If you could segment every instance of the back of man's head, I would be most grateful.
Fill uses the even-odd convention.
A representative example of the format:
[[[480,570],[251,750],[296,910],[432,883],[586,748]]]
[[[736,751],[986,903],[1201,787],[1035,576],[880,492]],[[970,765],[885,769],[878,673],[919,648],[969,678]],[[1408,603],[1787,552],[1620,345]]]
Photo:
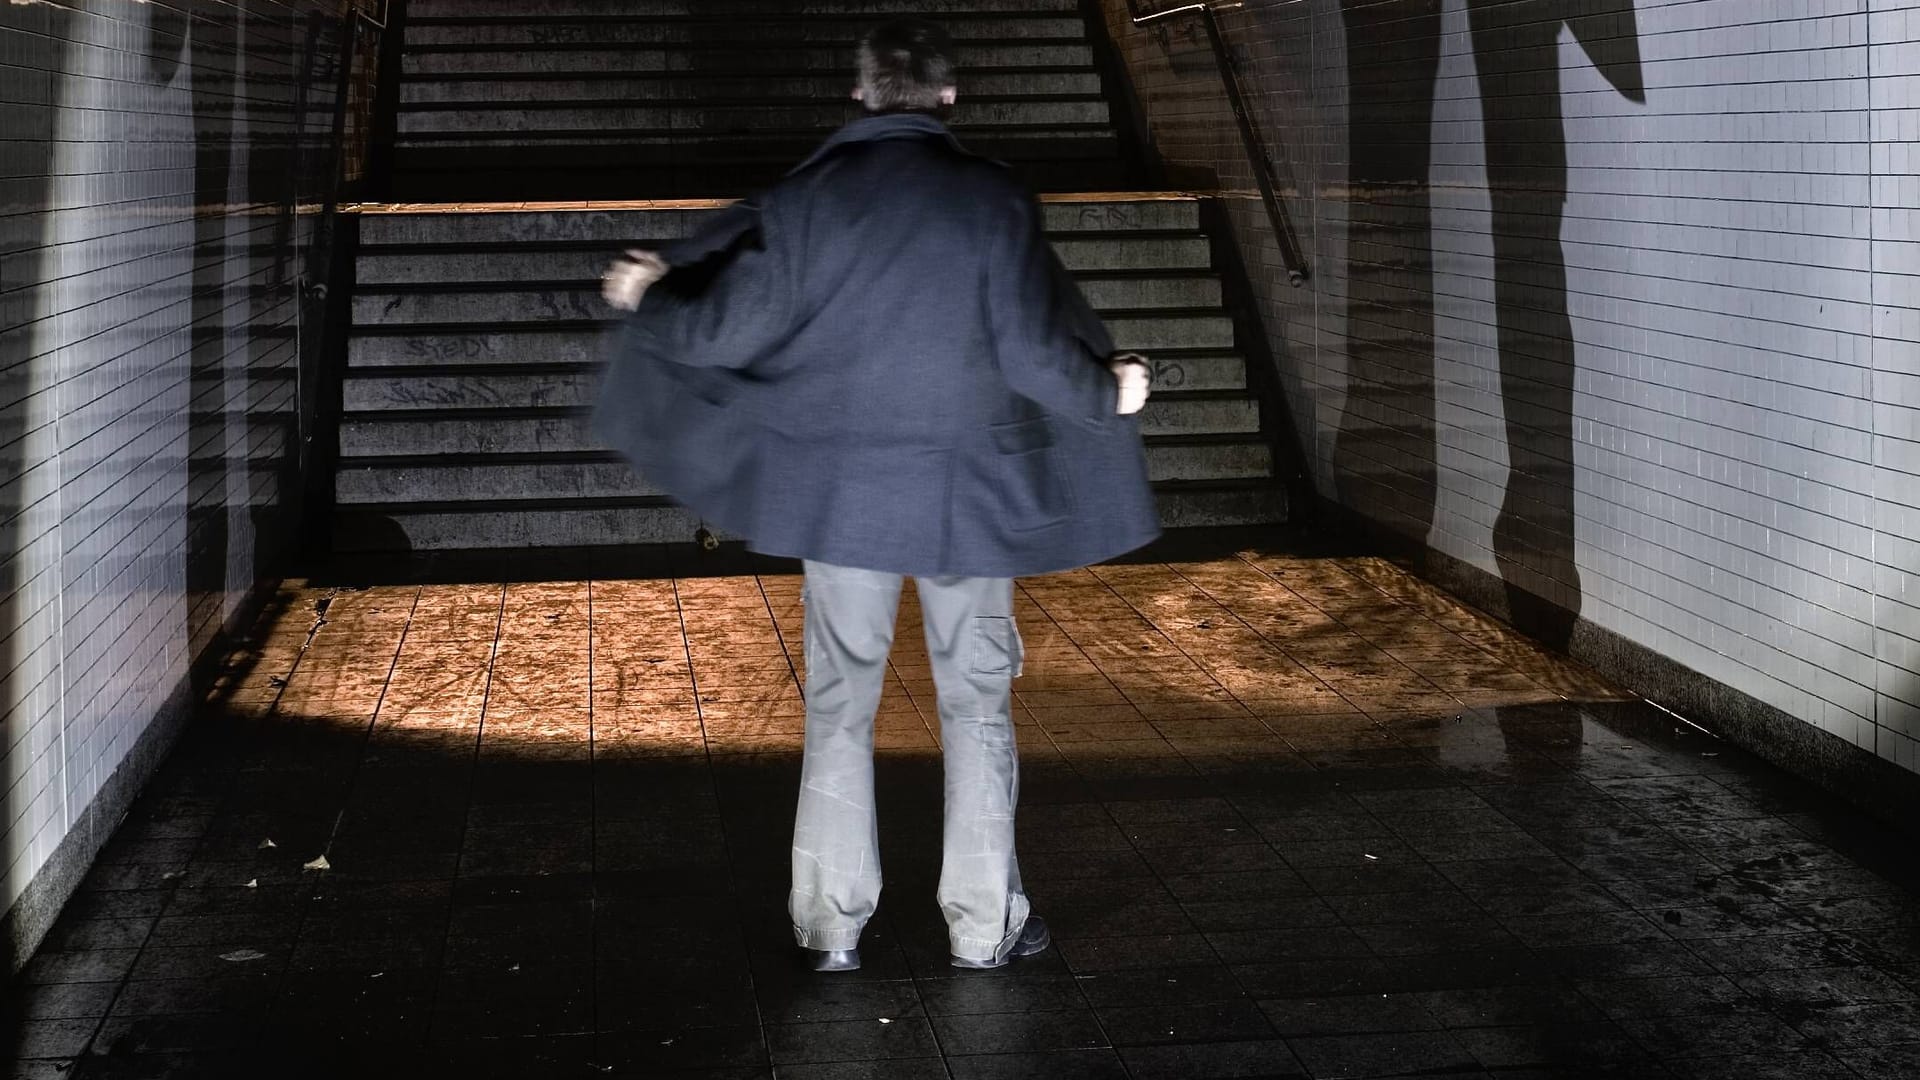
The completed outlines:
[[[858,80],[856,95],[868,112],[931,111],[953,103],[955,95],[954,50],[950,36],[939,27],[922,20],[900,18],[877,26],[863,37],[858,48]]]

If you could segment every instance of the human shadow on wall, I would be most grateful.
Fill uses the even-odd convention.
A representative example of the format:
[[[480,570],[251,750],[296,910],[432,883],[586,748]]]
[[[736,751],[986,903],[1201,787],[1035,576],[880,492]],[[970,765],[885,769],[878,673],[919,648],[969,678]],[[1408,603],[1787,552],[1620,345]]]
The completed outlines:
[[[1504,497],[1492,530],[1494,550],[1513,623],[1559,648],[1567,645],[1583,599],[1574,557],[1573,398],[1575,359],[1561,230],[1569,184],[1558,53],[1559,31],[1566,26],[1612,87],[1634,103],[1646,100],[1633,0],[1546,0],[1522,5],[1506,0],[1467,0],[1483,122],[1493,245],[1499,372],[1509,466]],[[1333,456],[1340,501],[1418,541],[1433,525],[1436,500],[1435,349],[1431,190],[1432,130],[1442,17],[1441,0],[1343,0],[1349,86],[1348,397]]]
[[[315,237],[323,216],[299,214],[301,195],[329,181],[338,165],[332,150],[308,145],[331,130],[309,130],[313,117],[332,111],[326,97],[336,73],[323,70],[321,55],[345,45],[318,15],[269,17],[238,6],[221,18],[183,19],[155,36],[177,46],[185,72],[175,82],[190,91],[195,129],[191,354],[189,360],[187,543],[185,547],[190,657],[200,658],[229,626],[260,574],[272,572],[291,545],[299,488],[300,381],[307,353],[321,346],[320,326],[302,281],[323,278],[325,236]],[[267,86],[285,95],[262,95]]]

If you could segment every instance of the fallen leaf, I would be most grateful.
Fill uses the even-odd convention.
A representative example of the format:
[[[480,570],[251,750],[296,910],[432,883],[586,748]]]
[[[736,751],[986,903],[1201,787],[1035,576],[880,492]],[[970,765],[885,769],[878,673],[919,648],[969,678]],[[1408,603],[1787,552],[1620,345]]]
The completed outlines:
[[[893,1021],[889,1018],[882,1017],[878,1019],[878,1022],[883,1025],[890,1025]]]
[[[169,871],[162,874],[162,880],[170,881],[179,879],[185,876],[185,871]]]
[[[244,948],[221,954],[220,959],[231,962],[249,962],[265,958],[266,954],[257,950]]]
[[[243,887],[251,889],[258,887],[258,878],[254,879],[250,879]]]
[[[1368,860],[1374,861],[1378,861],[1378,857],[1371,854],[1364,854],[1364,858]]]
[[[258,846],[258,850],[276,849],[278,845],[270,838],[264,838]]]
[[[323,854],[304,864],[302,869],[322,871],[330,869],[331,865],[326,856]]]

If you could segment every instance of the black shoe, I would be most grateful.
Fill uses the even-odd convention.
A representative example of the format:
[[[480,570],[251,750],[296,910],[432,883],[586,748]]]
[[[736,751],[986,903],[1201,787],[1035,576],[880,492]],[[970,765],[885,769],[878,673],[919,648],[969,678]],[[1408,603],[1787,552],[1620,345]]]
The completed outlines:
[[[952,967],[977,970],[990,970],[1004,966],[1013,959],[1032,956],[1045,951],[1051,944],[1051,936],[1043,917],[1029,915],[1017,940],[1006,959],[997,961],[966,958],[955,956],[950,957]]]
[[[843,950],[824,950],[802,949],[810,969],[816,972],[841,972],[858,970],[861,966],[860,951],[857,947]]]

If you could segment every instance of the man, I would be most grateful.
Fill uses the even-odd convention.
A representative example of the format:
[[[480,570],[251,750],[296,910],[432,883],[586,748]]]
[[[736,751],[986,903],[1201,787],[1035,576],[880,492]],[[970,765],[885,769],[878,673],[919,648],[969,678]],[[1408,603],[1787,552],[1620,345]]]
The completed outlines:
[[[659,255],[638,251],[608,272],[605,294],[613,305],[634,310],[602,396],[598,429],[653,481],[760,552],[804,559],[807,731],[793,845],[790,913],[797,942],[817,970],[851,970],[881,887],[873,795],[872,734],[904,576],[915,576],[936,683],[946,775],[943,866],[938,891],[956,967],[993,968],[1049,947],[1046,923],[1030,913],[1013,846],[1018,774],[1010,691],[1023,655],[1013,616],[1013,577],[1078,567],[1135,549],[1159,533],[1135,413],[1148,395],[1144,361],[1115,353],[1106,332],[1046,243],[1039,208],[1001,166],[966,153],[935,115],[955,100],[952,47],[944,32],[920,21],[881,25],[860,42],[856,96],[866,111],[768,192],[723,213],[691,240]]]

